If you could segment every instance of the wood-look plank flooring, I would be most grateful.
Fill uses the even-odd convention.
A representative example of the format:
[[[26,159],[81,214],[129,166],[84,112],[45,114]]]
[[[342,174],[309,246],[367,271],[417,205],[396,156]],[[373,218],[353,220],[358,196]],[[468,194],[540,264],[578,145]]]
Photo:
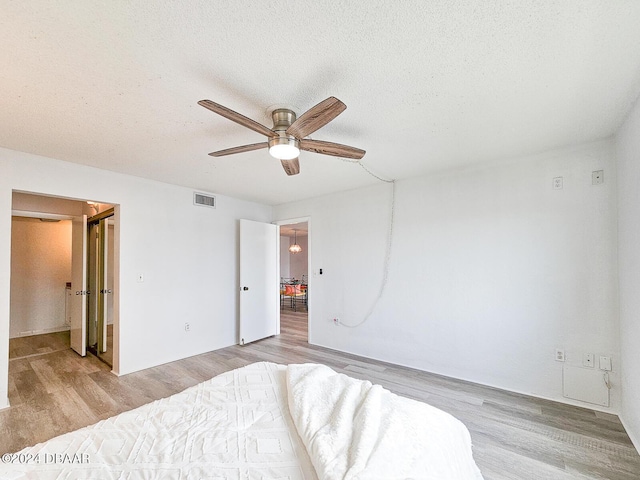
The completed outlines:
[[[404,396],[424,401],[452,414],[464,422],[471,432],[475,459],[486,480],[554,480],[585,479],[640,480],[640,457],[616,416],[499,390],[309,345],[307,339],[306,312],[285,309],[281,316],[282,334],[243,347],[234,346],[120,377],[111,374],[107,365],[92,356],[81,358],[68,348],[63,335],[51,334],[48,340],[42,336],[10,340],[9,393],[11,407],[0,412],[0,453],[11,452],[175,393],[225,371],[259,361],[271,361],[284,364],[309,362],[322,363],[353,377],[370,380]]]

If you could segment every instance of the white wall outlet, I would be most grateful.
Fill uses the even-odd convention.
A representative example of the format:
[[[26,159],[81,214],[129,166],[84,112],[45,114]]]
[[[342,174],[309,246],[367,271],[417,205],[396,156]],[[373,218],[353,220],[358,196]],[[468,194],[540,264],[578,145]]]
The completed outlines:
[[[597,171],[593,171],[592,174],[592,185],[599,185],[604,183],[604,177],[603,170],[599,170]]]
[[[600,356],[599,359],[599,369],[605,371],[611,371],[612,369],[611,361],[611,357],[607,356]]]
[[[559,362],[564,362],[565,360],[565,351],[561,349],[556,349],[555,354],[555,360]]]
[[[144,282],[144,274],[140,273],[137,276],[137,282],[140,283]]]
[[[185,323],[184,326],[184,330],[187,332],[191,331],[190,330],[190,325],[189,323]]]
[[[593,368],[594,366],[594,354],[592,353],[585,353],[583,356],[583,366]]]
[[[553,188],[554,190],[563,189],[563,177],[557,177],[553,178]]]
[[[333,322],[335,326],[340,326],[340,322],[339,318],[336,317],[332,319]]]

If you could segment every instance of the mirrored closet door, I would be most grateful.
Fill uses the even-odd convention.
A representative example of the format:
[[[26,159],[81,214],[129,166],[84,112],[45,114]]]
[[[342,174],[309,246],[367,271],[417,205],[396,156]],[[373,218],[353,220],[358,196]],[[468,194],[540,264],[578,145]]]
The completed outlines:
[[[87,307],[87,349],[111,366],[113,362],[113,320],[113,218],[114,210],[110,209],[93,217],[88,220],[88,247],[87,284],[89,293]]]

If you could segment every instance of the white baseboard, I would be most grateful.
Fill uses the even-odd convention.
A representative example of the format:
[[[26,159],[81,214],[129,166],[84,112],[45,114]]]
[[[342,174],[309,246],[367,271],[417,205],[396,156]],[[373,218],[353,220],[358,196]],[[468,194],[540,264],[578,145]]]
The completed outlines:
[[[5,404],[0,404],[0,410],[6,409],[10,407],[10,403],[8,398],[7,398],[4,403]]]
[[[411,365],[393,362],[388,360],[372,356],[363,355],[362,353],[346,350],[342,350],[322,344],[317,343],[313,343],[309,340],[310,344],[315,345],[332,350],[357,356],[398,366],[412,369],[456,380],[459,380],[508,392],[563,404],[591,410],[615,415],[619,417],[620,413],[617,408],[609,407],[605,407],[563,397],[553,397],[510,388],[500,385],[489,383],[484,383],[477,380],[459,376],[455,376],[428,370]]]
[[[21,332],[15,335],[11,335],[10,338],[16,338],[36,335],[66,331],[70,330],[70,327],[66,325],[44,329],[27,331]]]
[[[638,452],[640,455],[640,439],[636,437],[635,436],[634,432],[630,429],[622,416],[618,416],[624,428],[632,442],[635,448]]]

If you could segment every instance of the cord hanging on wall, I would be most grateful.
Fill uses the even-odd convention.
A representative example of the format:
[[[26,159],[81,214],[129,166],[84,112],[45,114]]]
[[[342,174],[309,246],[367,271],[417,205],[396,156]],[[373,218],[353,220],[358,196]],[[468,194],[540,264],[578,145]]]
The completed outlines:
[[[383,275],[378,294],[368,311],[360,321],[354,324],[345,323],[339,319],[336,324],[342,326],[349,328],[357,328],[366,322],[373,313],[383,295],[387,284],[389,273],[389,267],[391,256],[393,237],[394,218],[395,208],[395,180],[386,180],[376,176],[381,181],[391,184],[391,198],[389,224],[386,251],[383,268]],[[374,175],[365,168],[367,172],[374,176]]]
[[[302,250],[301,246],[297,243],[297,233],[295,229],[294,230],[294,244],[290,245],[289,250],[290,254],[296,254],[301,252]]]

